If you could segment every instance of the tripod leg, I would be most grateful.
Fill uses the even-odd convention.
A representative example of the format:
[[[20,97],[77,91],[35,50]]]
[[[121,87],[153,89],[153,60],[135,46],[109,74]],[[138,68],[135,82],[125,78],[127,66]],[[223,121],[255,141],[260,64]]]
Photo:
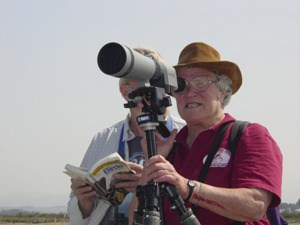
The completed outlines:
[[[163,184],[162,186],[163,188],[166,192],[168,196],[173,209],[176,209],[179,215],[178,217],[181,224],[186,225],[200,225],[200,223],[196,217],[191,209],[187,209],[182,198],[179,194],[174,185],[168,184]]]
[[[134,218],[133,225],[142,225],[143,223],[143,214],[141,214],[137,211],[135,211],[134,214]]]
[[[143,219],[143,225],[160,225],[161,222],[160,217],[160,213],[156,211],[148,211],[146,212],[145,213]]]
[[[189,208],[186,212],[179,216],[180,223],[184,225],[200,225],[200,223],[196,217],[193,213],[193,211]]]

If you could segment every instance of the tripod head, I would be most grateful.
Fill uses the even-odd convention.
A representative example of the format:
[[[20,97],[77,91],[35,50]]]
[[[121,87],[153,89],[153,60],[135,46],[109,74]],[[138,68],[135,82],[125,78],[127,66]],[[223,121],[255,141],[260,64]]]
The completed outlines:
[[[138,88],[130,93],[128,96],[130,100],[123,106],[126,108],[133,108],[137,106],[137,102],[141,102],[143,105],[142,110],[145,114],[138,116],[137,119],[138,125],[145,130],[151,130],[157,128],[161,135],[166,138],[170,135],[170,131],[167,128],[165,124],[165,115],[167,111],[167,107],[172,105],[171,101],[170,96],[166,96],[164,88],[155,87],[151,86],[144,86]]]

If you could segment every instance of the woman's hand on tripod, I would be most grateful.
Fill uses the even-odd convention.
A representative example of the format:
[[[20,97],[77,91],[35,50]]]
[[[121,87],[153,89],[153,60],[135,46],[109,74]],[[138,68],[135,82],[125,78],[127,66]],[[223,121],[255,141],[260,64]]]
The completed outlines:
[[[144,168],[144,172],[143,176],[146,177],[146,181],[149,182],[149,181],[153,181],[157,183],[168,183],[174,185],[180,194],[183,198],[186,198],[188,194],[188,190],[187,185],[188,179],[182,176],[178,173],[177,172],[171,163],[162,156],[160,155],[156,155],[152,157],[147,161],[146,162]]]
[[[114,177],[120,181],[116,184],[115,185],[116,188],[122,188],[130,192],[135,192],[136,188],[137,184],[138,185],[142,175],[143,170],[143,166],[140,165],[135,163],[130,162],[126,162],[126,163],[131,169],[135,171],[135,173],[133,174],[127,174],[118,173],[120,174],[115,174]]]

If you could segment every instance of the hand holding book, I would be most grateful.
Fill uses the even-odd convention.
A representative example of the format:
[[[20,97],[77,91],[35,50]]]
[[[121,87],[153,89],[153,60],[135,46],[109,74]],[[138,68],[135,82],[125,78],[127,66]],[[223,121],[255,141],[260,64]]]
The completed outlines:
[[[113,205],[120,204],[126,196],[127,192],[123,189],[119,189],[115,188],[115,184],[119,181],[113,177],[114,174],[121,173],[134,173],[118,153],[113,153],[101,159],[97,162],[89,169],[78,167],[68,164],[65,166],[65,170],[64,172],[72,178],[76,179],[80,179],[89,184],[94,188],[97,194],[97,197],[109,202]]]

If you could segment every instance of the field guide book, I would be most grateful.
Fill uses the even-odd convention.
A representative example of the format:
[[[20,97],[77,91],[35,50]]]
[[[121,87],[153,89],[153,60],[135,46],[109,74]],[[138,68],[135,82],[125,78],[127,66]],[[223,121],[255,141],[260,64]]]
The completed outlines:
[[[118,182],[113,176],[113,174],[120,173],[134,173],[117,152],[115,152],[103,158],[98,161],[89,169],[84,168],[82,167],[78,167],[68,164],[65,165],[65,169],[64,173],[75,179],[80,179],[89,184],[94,188],[97,194],[97,197],[109,202],[113,205],[117,205],[121,203],[125,197],[127,193],[124,189],[117,189],[113,186]]]

